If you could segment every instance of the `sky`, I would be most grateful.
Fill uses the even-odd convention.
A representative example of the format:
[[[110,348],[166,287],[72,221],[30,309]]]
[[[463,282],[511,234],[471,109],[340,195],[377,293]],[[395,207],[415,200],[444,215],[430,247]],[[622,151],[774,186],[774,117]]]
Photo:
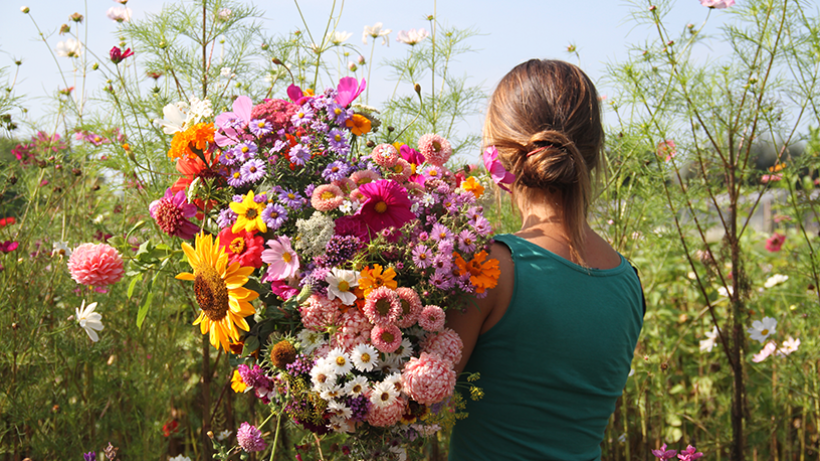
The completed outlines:
[[[461,57],[453,66],[453,74],[467,76],[469,84],[481,86],[488,95],[505,73],[518,64],[532,58],[562,59],[580,65],[596,83],[600,94],[605,95],[612,91],[605,79],[607,64],[626,59],[629,44],[643,43],[652,36],[653,30],[643,25],[636,26],[629,18],[636,5],[622,0],[531,1],[515,0],[498,1],[480,0],[463,1],[431,0],[406,1],[382,0],[346,0],[337,30],[353,33],[348,43],[355,44],[368,58],[371,46],[362,44],[362,27],[380,22],[391,31],[389,47],[376,44],[373,73],[370,83],[370,105],[377,106],[392,93],[396,81],[389,81],[386,69],[377,65],[385,59],[404,56],[410,47],[395,40],[397,31],[430,26],[425,17],[434,13],[445,25],[473,29],[479,33],[467,42],[474,51]],[[106,17],[106,11],[117,3],[111,0],[1,0],[0,5],[0,67],[10,67],[14,71],[14,60],[22,58],[15,93],[25,96],[30,118],[35,121],[49,110],[45,97],[64,87],[57,65],[70,70],[69,58],[53,58],[47,49],[55,50],[58,42],[67,38],[57,34],[60,24],[69,23],[68,16],[76,12],[83,14],[88,31],[88,46],[100,57],[107,56],[107,50],[118,43],[117,24]],[[252,3],[264,12],[263,21],[268,33],[274,35],[304,29],[295,2],[282,0],[258,0]],[[688,23],[701,24],[709,11],[696,0],[678,0],[665,17],[672,30],[682,30]],[[333,0],[302,0],[299,4],[314,35],[322,35]],[[132,9],[132,19],[137,21],[159,11],[165,2],[161,0],[132,0],[126,5]],[[704,33],[715,34],[731,15],[727,10],[713,10]],[[483,116],[477,115],[462,124],[461,131],[480,133]],[[725,51],[717,44],[699,52],[712,58]],[[40,38],[32,20],[36,21],[46,37],[48,46]],[[569,44],[575,45],[580,57],[567,53]],[[25,4],[32,10],[29,15],[22,14],[19,8]],[[648,8],[648,3],[641,0],[639,8]],[[412,88],[403,88],[398,91],[412,92]]]

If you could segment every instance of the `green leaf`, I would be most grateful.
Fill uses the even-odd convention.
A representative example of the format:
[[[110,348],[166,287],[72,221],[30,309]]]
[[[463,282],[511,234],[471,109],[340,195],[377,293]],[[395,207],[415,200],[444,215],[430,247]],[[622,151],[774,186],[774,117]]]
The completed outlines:
[[[127,295],[128,299],[131,299],[136,285],[143,277],[143,273],[140,273],[133,277],[130,283],[127,291]]]
[[[140,308],[138,312],[137,321],[137,325],[140,329],[146,317],[153,298],[153,292],[149,291],[146,298],[145,302]]]
[[[246,357],[258,349],[260,345],[259,340],[256,336],[246,336],[244,346],[241,356]]]

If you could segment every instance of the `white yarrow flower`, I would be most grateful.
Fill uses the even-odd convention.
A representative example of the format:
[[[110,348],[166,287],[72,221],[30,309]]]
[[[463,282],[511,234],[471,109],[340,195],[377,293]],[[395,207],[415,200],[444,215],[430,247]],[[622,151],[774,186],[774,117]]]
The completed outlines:
[[[57,55],[62,57],[77,58],[82,55],[83,49],[81,42],[72,38],[66,39],[68,40],[58,42],[56,47],[56,51]]]
[[[351,360],[356,368],[358,370],[364,372],[370,371],[377,366],[378,360],[378,351],[373,346],[366,344],[358,344],[351,352]]]
[[[383,39],[382,44],[389,46],[389,34],[393,31],[390,29],[382,29],[382,22],[378,22],[373,26],[365,26],[363,33],[363,43],[367,45],[367,37],[369,36],[375,39],[375,38],[382,37]]]
[[[776,332],[777,321],[770,317],[766,317],[761,321],[754,321],[752,325],[753,326],[746,331],[750,334],[751,339],[756,340],[763,344],[765,343],[767,338]]]
[[[217,441],[221,442],[227,439],[232,433],[232,431],[226,429],[226,430],[221,431],[217,434],[216,435]]]
[[[763,286],[766,288],[771,288],[782,283],[783,283],[789,279],[789,276],[780,274],[775,274],[767,279]]]
[[[96,302],[92,303],[87,306],[85,304],[85,300],[83,300],[80,308],[75,308],[76,319],[81,327],[85,330],[88,335],[93,342],[97,342],[99,339],[97,331],[101,331],[105,328],[101,322],[101,314],[94,312],[94,311],[97,306]]]
[[[183,455],[178,455],[178,456],[170,458],[169,457],[169,461],[192,461],[191,458],[188,457]]]
[[[355,303],[357,296],[351,291],[354,287],[358,286],[359,272],[351,270],[344,270],[335,268],[326,276],[325,281],[329,284],[327,299],[332,300],[336,298],[340,299],[342,303],[349,306]]]
[[[706,339],[700,341],[700,352],[711,352],[716,343],[718,332],[717,327],[713,327],[712,331],[705,333]]]

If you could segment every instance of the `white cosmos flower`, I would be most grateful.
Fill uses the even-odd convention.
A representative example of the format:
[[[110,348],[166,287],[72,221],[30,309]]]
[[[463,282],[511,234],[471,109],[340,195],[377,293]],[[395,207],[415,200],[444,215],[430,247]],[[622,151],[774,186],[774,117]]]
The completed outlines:
[[[188,457],[183,455],[178,455],[178,456],[170,458],[169,457],[169,461],[192,461],[191,458]]]
[[[717,327],[713,327],[712,331],[705,333],[706,339],[699,341],[700,347],[700,352],[711,352],[716,343],[718,332]]]
[[[303,329],[297,336],[300,342],[302,350],[305,354],[310,354],[317,348],[322,345],[323,341],[323,335],[322,333],[307,329]]]
[[[221,442],[228,438],[232,433],[232,431],[225,429],[227,430],[220,431],[216,436],[217,440]]]
[[[106,14],[108,18],[115,21],[120,23],[125,22],[129,22],[131,18],[132,12],[130,8],[123,6],[117,7],[110,7]]]
[[[358,370],[364,372],[370,371],[378,365],[378,351],[373,346],[366,344],[358,344],[351,352],[351,360],[356,368]]]
[[[329,284],[328,289],[328,299],[331,300],[338,298],[346,305],[353,305],[357,299],[356,295],[352,292],[352,288],[358,286],[359,272],[351,270],[345,270],[334,268],[326,277],[325,281]]]
[[[353,380],[349,381],[345,386],[344,391],[345,395],[354,396],[354,397],[359,395],[363,392],[369,387],[369,383],[366,377],[362,376],[356,376]]]
[[[72,38],[66,39],[68,40],[58,42],[56,47],[56,51],[57,55],[62,57],[77,58],[81,56],[83,52],[83,48],[81,42]]]
[[[777,344],[773,341],[769,341],[765,345],[761,351],[753,356],[752,361],[756,363],[759,363],[763,361],[771,355],[777,348]]]
[[[413,46],[419,43],[428,37],[429,33],[423,28],[417,30],[415,29],[411,29],[408,31],[403,30],[398,32],[396,40],[403,43]]]
[[[766,317],[761,321],[754,321],[752,327],[747,330],[750,335],[751,339],[756,340],[763,344],[767,338],[776,332],[777,321],[770,317]]]
[[[389,406],[398,398],[399,394],[393,385],[385,382],[380,382],[373,389],[370,398],[371,403],[381,408]]]
[[[351,371],[353,367],[353,363],[348,355],[344,351],[343,349],[338,347],[331,350],[326,358],[327,362],[333,367],[336,374],[340,375],[344,375]]]
[[[105,328],[101,322],[101,314],[94,312],[94,311],[97,306],[96,302],[92,303],[87,306],[85,304],[85,300],[83,300],[80,308],[75,308],[76,319],[81,327],[85,330],[88,335],[93,342],[97,342],[99,339],[97,331],[101,331]]]
[[[352,36],[352,33],[335,31],[327,33],[327,39],[325,40],[337,46],[340,45]]]
[[[775,274],[767,279],[763,286],[766,288],[771,288],[782,283],[783,283],[789,279],[789,276],[780,274]]]
[[[398,456],[396,457],[397,461],[406,461],[407,459],[407,454],[406,449],[401,447],[395,446],[391,446],[388,450],[392,453]]]
[[[367,37],[369,36],[373,38],[383,37],[382,44],[389,46],[389,34],[393,31],[390,29],[383,29],[382,26],[383,26],[381,22],[377,22],[374,26],[365,26],[363,33],[363,43],[367,45]]]
[[[190,99],[190,104],[183,101],[180,101],[175,104],[168,104],[163,109],[163,119],[155,119],[154,121],[157,125],[162,126],[165,133],[170,135],[179,132],[184,131],[189,127],[196,124],[203,118],[211,117],[213,112],[210,100],[201,100],[193,96]]]
[[[797,351],[801,343],[801,339],[795,339],[790,336],[787,340],[783,341],[782,346],[777,352],[777,356],[787,356],[793,352]]]

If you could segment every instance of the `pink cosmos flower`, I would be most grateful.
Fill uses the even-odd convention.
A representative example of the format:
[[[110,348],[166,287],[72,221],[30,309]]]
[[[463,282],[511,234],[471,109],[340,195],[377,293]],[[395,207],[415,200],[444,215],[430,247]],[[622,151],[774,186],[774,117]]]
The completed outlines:
[[[345,236],[349,235],[357,237],[363,242],[369,242],[369,232],[366,225],[362,220],[355,216],[346,215],[335,220],[335,235]]]
[[[361,185],[358,190],[367,198],[357,214],[374,232],[378,232],[388,227],[399,229],[406,223],[417,217],[409,210],[412,204],[407,195],[406,189],[394,181],[388,180],[381,180]]]
[[[188,219],[194,217],[197,212],[197,208],[195,204],[188,203],[185,192],[181,190],[175,193],[169,187],[161,199],[153,201],[149,206],[150,215],[154,218],[159,228],[168,235],[175,236],[188,240],[193,239],[199,230],[199,227]]]
[[[445,313],[439,306],[433,305],[427,305],[422,311],[419,317],[418,322],[419,324],[424,330],[434,332],[439,331],[444,327],[445,321]]]
[[[735,4],[735,0],[700,0],[702,5],[711,8],[720,9],[724,9],[732,6]]]
[[[776,343],[772,341],[768,341],[765,345],[761,351],[753,356],[752,361],[755,363],[759,363],[763,361],[776,351],[777,347]]]
[[[446,139],[436,134],[429,133],[420,137],[418,143],[419,151],[424,157],[426,161],[432,165],[439,166],[443,166],[449,159],[452,154],[452,148],[450,142]]]
[[[402,371],[402,383],[404,392],[417,402],[424,405],[430,405],[441,401],[448,396],[452,395],[456,382],[456,374],[453,368],[453,364],[437,355],[422,352],[419,358],[414,357],[409,360]]]
[[[431,354],[438,354],[442,359],[447,360],[455,364],[459,362],[462,356],[463,342],[456,332],[449,328],[445,328],[444,330],[438,333],[430,333],[421,344],[422,351]]]
[[[267,272],[269,278],[276,280],[282,280],[296,275],[300,265],[299,257],[291,246],[290,238],[286,236],[280,236],[276,239],[268,240],[267,244],[269,248],[263,251],[261,256],[262,261],[269,264]]]
[[[401,328],[408,328],[417,322],[419,316],[423,310],[421,301],[418,295],[413,289],[406,287],[400,287],[396,289],[396,293],[400,299],[402,310],[402,312],[395,324]]]
[[[770,182],[776,182],[782,180],[783,177],[782,174],[765,174],[761,176],[760,181],[762,184],[766,184]]]
[[[125,59],[129,57],[134,55],[130,48],[129,48],[124,51],[122,51],[118,46],[113,46],[109,53],[111,61],[116,65],[123,61]]]
[[[299,290],[290,286],[283,280],[274,280],[267,279],[263,280],[271,283],[271,292],[279,296],[284,300],[287,300],[299,293]]]
[[[216,130],[214,137],[215,143],[220,147],[224,147],[236,144],[239,141],[241,132],[247,126],[251,119],[253,104],[249,97],[244,95],[236,98],[233,104],[233,112],[225,112],[216,116],[215,121],[215,125],[221,130]]]
[[[237,432],[236,436],[238,445],[246,452],[258,452],[264,450],[267,446],[267,445],[262,438],[262,434],[260,430],[246,422],[243,422]]]
[[[771,237],[766,240],[765,248],[770,252],[779,252],[786,239],[786,236],[775,232]]]
[[[666,162],[670,161],[677,153],[677,147],[675,142],[671,139],[667,139],[658,144],[657,150],[657,154],[661,157],[665,157]]]
[[[0,242],[0,252],[7,253],[9,253],[17,249],[19,245],[19,242],[15,241],[6,241],[4,242]]]
[[[483,157],[484,166],[490,174],[492,179],[499,187],[508,192],[511,191],[503,184],[513,184],[516,176],[506,170],[498,159],[498,154],[497,150],[493,145],[484,150]]]
[[[78,283],[89,286],[102,287],[116,283],[123,277],[124,269],[122,258],[116,249],[104,243],[97,244],[85,243],[75,249],[68,261],[68,268],[72,278]]]
[[[337,94],[334,100],[341,106],[346,107],[360,95],[366,88],[366,82],[363,78],[360,84],[356,78],[352,77],[343,77],[340,81],[337,87]]]
[[[660,450],[652,450],[652,454],[657,458],[661,460],[665,460],[672,459],[677,455],[677,450],[667,450],[667,445],[663,444]]]
[[[398,319],[402,312],[402,308],[400,299],[396,293],[391,289],[382,285],[368,294],[362,309],[363,312],[370,322],[377,325],[386,326],[391,325]]]
[[[340,187],[330,184],[324,184],[315,188],[312,194],[311,200],[311,204],[317,211],[326,212],[337,208],[344,202],[345,196]]]
[[[371,337],[372,345],[382,352],[391,353],[397,350],[401,344],[402,336],[400,329],[394,325],[385,326],[377,325],[371,330]]]
[[[300,87],[292,83],[287,89],[287,94],[290,99],[296,104],[300,106],[310,100],[314,98],[310,96],[306,96]]]
[[[692,461],[699,458],[703,456],[703,453],[697,452],[696,448],[690,445],[689,444],[685,450],[681,450],[680,454],[678,454],[678,458],[683,461]]]

